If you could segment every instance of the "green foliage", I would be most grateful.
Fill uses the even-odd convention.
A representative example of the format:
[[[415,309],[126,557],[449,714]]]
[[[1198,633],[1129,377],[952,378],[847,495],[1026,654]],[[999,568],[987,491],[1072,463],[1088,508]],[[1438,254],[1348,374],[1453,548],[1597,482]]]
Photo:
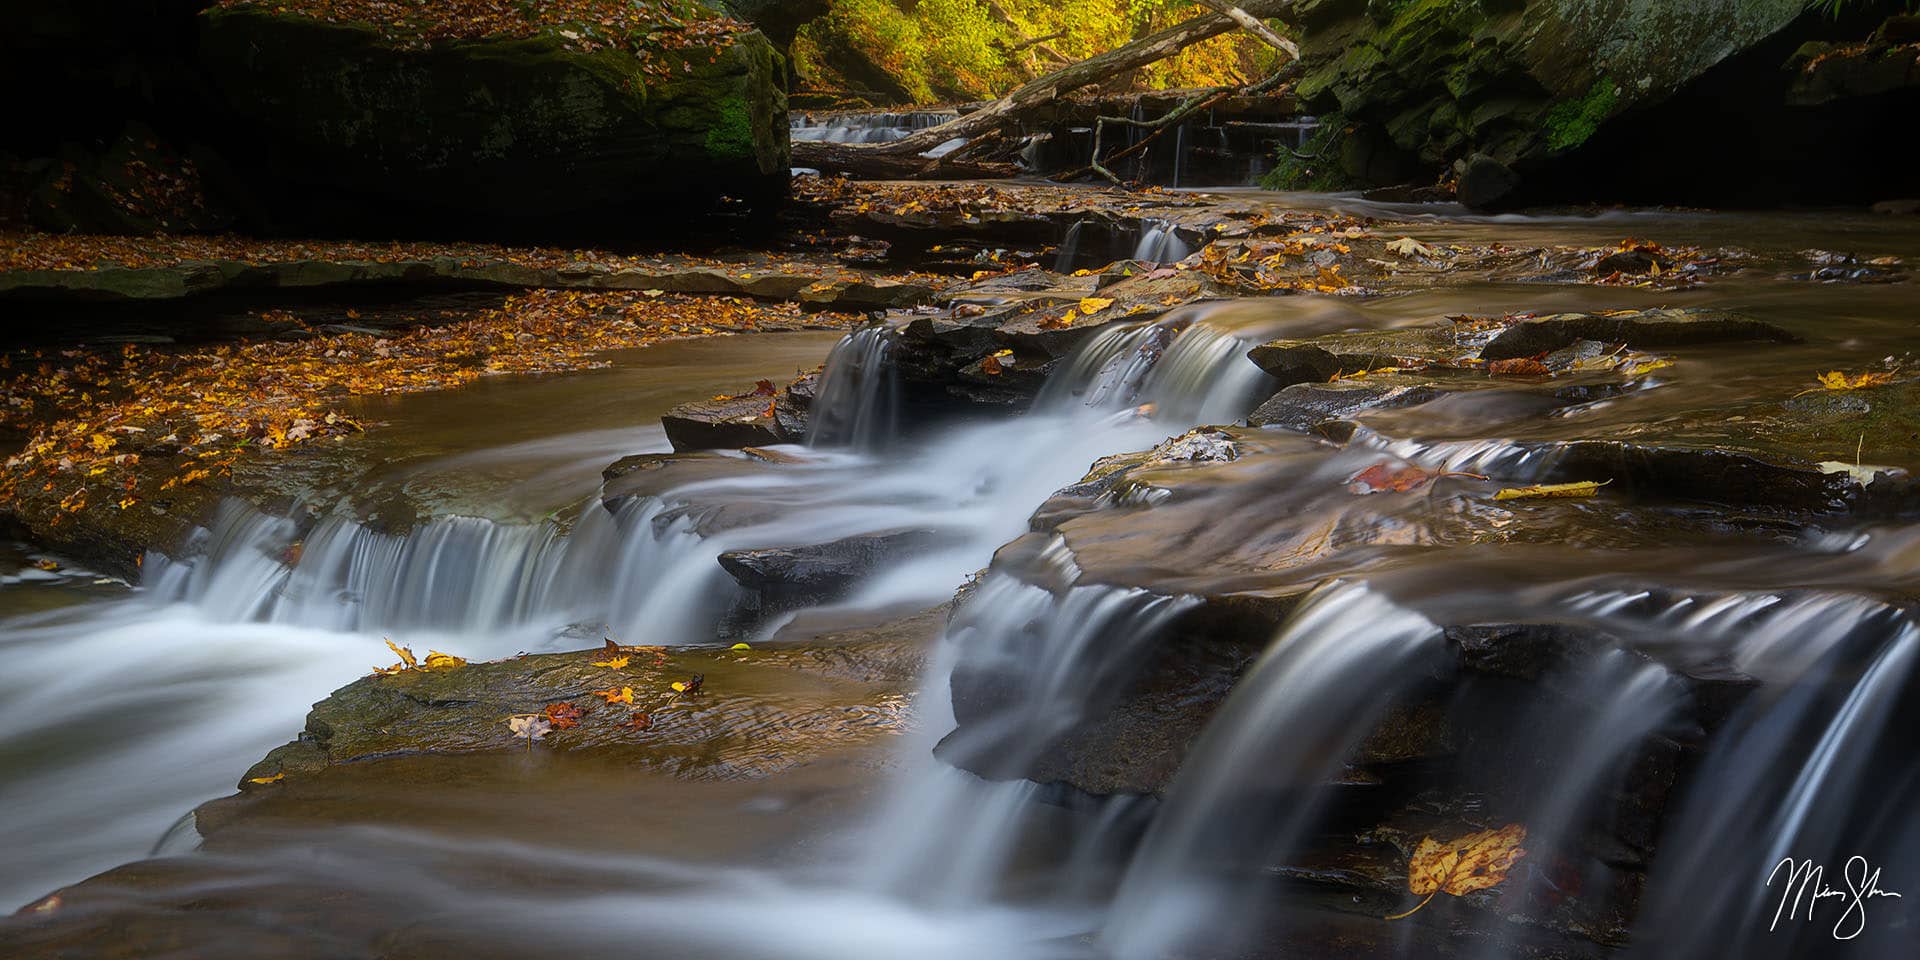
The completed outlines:
[[[1189,0],[998,0],[1005,20],[984,0],[834,0],[828,15],[806,27],[794,47],[800,74],[828,86],[840,81],[858,82],[856,69],[840,70],[849,51],[880,72],[916,102],[996,97],[1030,78],[1108,50],[1207,11]],[[1133,83],[1146,89],[1217,85],[1258,79],[1278,67],[1276,56],[1256,40],[1236,32],[1189,49],[1140,71]]]
[[[716,157],[731,159],[746,159],[755,156],[754,130],[748,105],[743,97],[731,96],[720,105],[716,121],[708,131],[705,143],[707,150]]]
[[[1586,142],[1612,113],[1618,101],[1618,87],[1612,80],[1604,77],[1596,81],[1585,95],[1575,100],[1562,101],[1549,110],[1543,119],[1548,147],[1554,152],[1564,151]]]
[[[1262,177],[1259,185],[1266,190],[1329,192],[1353,187],[1340,166],[1339,150],[1346,125],[1343,117],[1332,115],[1321,118],[1323,124],[1311,135],[1297,152],[1282,146],[1275,154],[1276,166]]]

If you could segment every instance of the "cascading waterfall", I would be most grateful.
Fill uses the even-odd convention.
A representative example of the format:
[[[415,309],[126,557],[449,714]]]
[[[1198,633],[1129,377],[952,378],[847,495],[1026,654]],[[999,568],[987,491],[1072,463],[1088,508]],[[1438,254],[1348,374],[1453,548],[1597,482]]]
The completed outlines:
[[[860,144],[889,142],[904,138],[917,131],[933,127],[957,118],[958,114],[950,111],[915,111],[902,113],[835,114],[818,119],[804,113],[796,113],[789,122],[792,140],[801,141]]]
[[[812,403],[806,443],[811,447],[846,446],[864,450],[878,449],[894,438],[898,430],[901,398],[898,374],[894,359],[897,338],[892,328],[877,324],[858,329],[836,345],[829,355]]]
[[[595,498],[583,503],[570,529],[554,523],[513,524],[472,517],[437,517],[404,534],[386,533],[344,517],[326,517],[303,535],[298,524],[230,503],[176,560],[154,553],[146,564],[150,596],[163,603],[190,603],[204,616],[223,622],[259,621],[345,631],[498,633],[603,623],[632,642],[671,643],[709,637],[739,590],[716,562],[725,550],[824,542],[886,530],[931,529],[955,532],[951,546],[878,575],[866,599],[876,602],[935,601],[1024,525],[1025,514],[1103,454],[1144,445],[1197,422],[1236,419],[1248,410],[1268,377],[1243,356],[1268,328],[1229,319],[1202,307],[1177,310],[1157,322],[1102,331],[1047,386],[1036,412],[1024,419],[958,428],[880,460],[866,452],[886,445],[898,430],[900,400],[892,329],[877,324],[853,332],[833,350],[818,388],[807,460],[783,469],[690,484],[649,497],[629,498],[611,513]],[[705,530],[700,519],[731,502],[788,506],[766,520]],[[1133,409],[1151,404],[1150,419]]]
[[[1101,938],[1122,958],[1158,958],[1211,930],[1210,939],[1238,929],[1253,900],[1265,894],[1235,868],[1257,871],[1262,863],[1278,862],[1315,821],[1320,806],[1312,801],[1318,786],[1331,780],[1395,698],[1396,688],[1423,674],[1417,664],[1438,654],[1441,629],[1419,614],[1397,607],[1363,586],[1342,584],[1321,591],[1293,618],[1211,721],[1167,792],[1167,799],[1122,882]]]
[[[1061,586],[1051,591],[1003,574],[991,574],[950,624],[918,701],[931,720],[949,709],[968,713],[968,704],[952,705],[949,678],[955,668],[987,674],[1013,705],[1004,716],[945,738],[940,754],[1017,771],[1052,745],[1054,740],[1104,707],[1117,686],[1153,641],[1193,601],[1120,588],[1071,585],[1077,576],[1064,549],[1055,544],[1037,560]],[[905,780],[886,808],[869,863],[861,872],[878,891],[908,891],[907,896],[949,908],[984,902],[1018,843],[1038,787],[1027,781],[985,782],[928,758],[920,775]],[[917,747],[928,748],[952,726],[935,723]],[[1103,831],[1096,828],[1084,842],[1097,847]]]
[[[1130,259],[1158,264],[1171,264],[1184,259],[1192,253],[1192,248],[1180,237],[1173,223],[1163,220],[1147,220],[1142,223],[1140,238]]]

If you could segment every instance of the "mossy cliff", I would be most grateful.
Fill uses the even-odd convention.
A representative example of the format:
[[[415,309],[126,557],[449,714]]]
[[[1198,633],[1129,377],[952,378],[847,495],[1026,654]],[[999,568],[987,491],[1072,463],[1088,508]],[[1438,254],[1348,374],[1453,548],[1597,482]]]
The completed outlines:
[[[1720,63],[1784,31],[1805,13],[1804,0],[1693,0],[1684,4],[1639,0],[1303,0],[1292,16],[1300,29],[1306,71],[1296,92],[1312,110],[1340,113],[1353,127],[1341,157],[1348,174],[1364,182],[1385,183],[1427,178],[1477,154],[1502,168],[1523,173],[1581,148],[1614,117],[1664,101]]]
[[[437,232],[609,234],[631,237],[651,234],[691,208],[709,207],[722,195],[760,203],[783,194],[789,165],[783,61],[758,31],[741,32],[715,44],[633,51],[609,45],[581,51],[562,30],[527,38],[409,42],[365,24],[333,23],[255,6],[212,9],[200,17],[200,56],[217,99],[232,119],[222,147],[246,175],[261,219],[270,228],[297,230],[408,230],[428,223]]]

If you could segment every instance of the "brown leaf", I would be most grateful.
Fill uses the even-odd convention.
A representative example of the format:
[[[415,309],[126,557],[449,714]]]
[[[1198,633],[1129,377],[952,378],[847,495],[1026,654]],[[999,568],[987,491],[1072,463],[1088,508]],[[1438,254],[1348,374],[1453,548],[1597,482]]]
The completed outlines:
[[[1385,919],[1399,919],[1418,911],[1438,893],[1459,896],[1490,888],[1504,881],[1508,872],[1527,852],[1519,846],[1527,836],[1526,828],[1517,822],[1497,829],[1472,833],[1447,842],[1436,841],[1431,837],[1424,837],[1411,856],[1408,869],[1409,892],[1427,898],[1410,910]]]
[[[1486,368],[1491,375],[1525,377],[1550,376],[1552,371],[1538,360],[1530,358],[1513,358],[1489,362]]]

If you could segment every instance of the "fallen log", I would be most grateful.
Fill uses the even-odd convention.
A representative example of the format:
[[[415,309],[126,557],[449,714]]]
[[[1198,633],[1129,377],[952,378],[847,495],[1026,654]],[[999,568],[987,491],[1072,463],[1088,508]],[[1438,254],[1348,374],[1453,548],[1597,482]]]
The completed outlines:
[[[1292,5],[1293,0],[1257,0],[1238,6],[1224,6],[1228,12],[1203,15],[1027,82],[998,100],[947,123],[917,131],[899,140],[876,144],[832,144],[820,142],[793,143],[795,165],[867,179],[942,178],[960,179],[1011,175],[1011,164],[945,164],[921,155],[957,138],[970,139],[996,131],[1064,95],[1161,60],[1191,46],[1276,14]]]

